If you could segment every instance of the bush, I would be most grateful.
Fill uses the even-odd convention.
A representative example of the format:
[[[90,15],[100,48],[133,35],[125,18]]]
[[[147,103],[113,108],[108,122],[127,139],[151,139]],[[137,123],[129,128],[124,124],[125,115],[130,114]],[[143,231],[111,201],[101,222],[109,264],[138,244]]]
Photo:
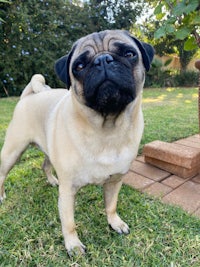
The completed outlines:
[[[145,87],[155,87],[153,88],[162,87],[194,87],[198,85],[198,81],[199,73],[194,71],[185,71],[183,72],[166,69],[167,65],[171,62],[167,61],[163,64],[159,59],[154,59],[152,66],[150,70],[147,74],[146,76]]]
[[[162,87],[171,86],[169,85],[170,77],[170,72],[165,68],[170,64],[171,60],[168,60],[164,63],[160,60],[158,58],[154,58],[150,71],[147,73],[145,85],[147,87]]]
[[[172,77],[174,81],[175,86],[176,86],[193,87],[198,85],[198,81],[199,73],[194,71],[184,71],[186,72],[181,72],[173,76]]]

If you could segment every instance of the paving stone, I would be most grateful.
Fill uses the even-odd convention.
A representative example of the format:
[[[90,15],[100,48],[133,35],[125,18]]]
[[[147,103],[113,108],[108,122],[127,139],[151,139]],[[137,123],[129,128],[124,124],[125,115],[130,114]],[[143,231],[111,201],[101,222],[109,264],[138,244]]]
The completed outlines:
[[[194,215],[200,218],[200,208],[196,210],[193,214]]]
[[[138,156],[136,159],[136,160],[141,162],[145,162],[144,156]]]
[[[162,197],[166,195],[167,194],[172,191],[172,188],[168,186],[158,182],[155,183],[151,185],[147,188],[143,189],[142,191],[147,193],[151,195],[153,195],[157,197]]]
[[[189,147],[175,143],[169,143],[156,140],[144,146],[143,153],[145,157],[146,162],[172,173],[183,178],[187,178],[195,176],[199,171],[200,153],[200,149],[195,148],[193,147]]]
[[[163,202],[168,203],[170,203],[181,207],[185,210],[191,213],[196,211],[199,207],[200,209],[200,184],[197,184],[191,181],[187,181],[187,182],[183,184],[179,187],[171,192],[167,195],[162,198]]]
[[[200,183],[200,174],[199,174],[193,178],[192,181],[196,183]]]
[[[190,136],[184,139],[187,140],[188,140],[199,143],[200,141],[200,135],[199,134],[191,136]]]
[[[168,186],[169,186],[174,189],[181,185],[182,184],[186,182],[186,180],[180,177],[175,175],[171,175],[171,176],[162,181],[162,184],[164,184]]]
[[[200,142],[197,142],[191,139],[182,139],[180,140],[179,140],[173,143],[181,145],[183,145],[188,147],[200,149]]]
[[[127,184],[131,186],[136,189],[140,190],[148,186],[153,183],[154,183],[154,181],[150,179],[135,173],[131,171],[129,171],[123,178],[123,183]]]
[[[159,197],[163,197],[163,202],[170,203],[181,207],[185,210],[200,218],[200,173],[191,178],[184,179],[176,175],[174,175],[169,172],[160,169],[152,165],[145,163],[144,156],[140,156],[133,162],[130,172],[123,177],[125,183],[137,189],[155,196]],[[195,143],[199,145],[200,141],[200,135],[198,134],[189,137],[184,139],[189,146],[195,146],[195,149],[197,149]],[[175,144],[185,148],[188,146],[181,144]],[[200,166],[200,161],[197,161],[198,165]]]
[[[155,181],[159,181],[162,180],[170,175],[170,173],[162,170],[150,165],[150,164],[145,163],[137,161],[134,161],[132,164],[130,169],[134,172],[143,176],[147,178],[149,178]]]
[[[196,135],[191,136],[191,138],[196,138],[200,140],[200,134],[196,134]]]
[[[200,141],[200,134],[195,134],[197,135],[193,135],[186,138],[187,140],[191,140],[191,141],[199,143]]]

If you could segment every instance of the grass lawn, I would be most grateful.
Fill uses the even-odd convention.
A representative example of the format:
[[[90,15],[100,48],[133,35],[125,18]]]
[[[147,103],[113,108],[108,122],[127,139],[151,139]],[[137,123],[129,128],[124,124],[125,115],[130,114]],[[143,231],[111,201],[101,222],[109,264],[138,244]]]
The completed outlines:
[[[127,236],[119,235],[111,230],[107,224],[103,205],[102,188],[95,186],[89,186],[80,190],[77,197],[75,216],[79,235],[81,240],[87,247],[87,255],[82,257],[69,258],[65,251],[57,205],[58,189],[48,185],[44,175],[40,168],[43,158],[43,154],[34,148],[30,148],[22,157],[21,161],[14,167],[5,183],[7,199],[0,207],[0,266],[44,267],[104,267],[108,266],[117,267],[200,267],[200,220],[187,214],[179,208],[169,206],[162,203],[125,185],[120,192],[118,210],[122,218],[129,224],[131,231]],[[144,89],[143,105],[145,124],[145,129],[140,148],[140,153],[144,144],[157,139],[170,142],[184,137],[198,133],[198,126],[197,89],[179,89],[170,88],[166,89]],[[17,100],[15,97],[8,99],[0,99],[0,147],[2,146],[6,128]]]

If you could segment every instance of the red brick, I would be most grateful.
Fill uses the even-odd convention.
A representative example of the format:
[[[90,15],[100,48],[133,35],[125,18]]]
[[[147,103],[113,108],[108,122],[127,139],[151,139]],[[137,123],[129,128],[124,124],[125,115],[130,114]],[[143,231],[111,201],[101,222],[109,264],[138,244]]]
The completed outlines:
[[[158,167],[169,172],[181,177],[186,178],[192,177],[196,175],[199,171],[200,153],[200,149],[195,148],[193,147],[189,147],[175,143],[168,143],[160,141],[154,141],[144,146],[143,153],[145,156],[145,160],[146,162]],[[196,144],[198,143],[193,143]]]
[[[130,171],[123,177],[123,183],[124,183],[133,187],[133,188],[141,190],[142,189],[148,186],[153,183],[154,183],[154,181],[150,179],[140,175]]]
[[[132,164],[130,169],[134,172],[141,175],[151,179],[155,181],[159,181],[162,180],[170,175],[170,173],[159,169],[155,167],[145,163],[137,161],[134,161]]]
[[[186,168],[182,166],[177,166],[179,165],[169,163],[158,159],[156,159],[149,157],[145,156],[145,160],[146,162],[155,166],[159,168],[174,174],[181,177],[185,179],[187,178],[191,178],[195,176],[199,171],[199,166],[197,165],[191,168]]]
[[[176,188],[185,182],[186,182],[186,180],[175,175],[171,175],[171,176],[162,181],[162,183],[174,189]]]
[[[185,210],[191,213],[194,212],[199,208],[200,208],[200,185],[190,181],[187,181],[187,182],[183,184],[179,187],[167,195],[162,198],[163,202],[168,203],[170,203],[181,207]]]
[[[145,156],[169,163],[187,168],[193,168],[191,167],[198,165],[196,164],[200,162],[200,150],[195,148],[187,147],[173,143],[169,143],[156,140],[144,146],[143,153]]]
[[[171,190],[172,192],[172,188],[166,185],[162,184],[158,182],[157,182],[153,184],[143,190],[142,191],[147,193],[151,195],[153,195],[157,197],[162,197],[169,193]]]

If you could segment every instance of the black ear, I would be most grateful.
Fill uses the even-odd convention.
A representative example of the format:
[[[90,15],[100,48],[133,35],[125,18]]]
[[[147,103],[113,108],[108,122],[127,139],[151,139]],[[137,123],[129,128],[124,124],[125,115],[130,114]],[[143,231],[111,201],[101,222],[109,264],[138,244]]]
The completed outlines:
[[[69,53],[69,54],[62,57],[56,61],[55,66],[55,71],[58,76],[62,82],[63,81],[66,85],[68,90],[69,88],[70,90],[71,82],[71,81],[69,73],[69,68],[71,59],[75,48],[73,48]]]
[[[140,50],[140,51],[142,55],[143,63],[146,70],[147,71],[149,71],[151,62],[152,62],[155,52],[154,48],[151,45],[144,42],[139,41],[138,39],[132,36],[131,37],[135,42]]]

